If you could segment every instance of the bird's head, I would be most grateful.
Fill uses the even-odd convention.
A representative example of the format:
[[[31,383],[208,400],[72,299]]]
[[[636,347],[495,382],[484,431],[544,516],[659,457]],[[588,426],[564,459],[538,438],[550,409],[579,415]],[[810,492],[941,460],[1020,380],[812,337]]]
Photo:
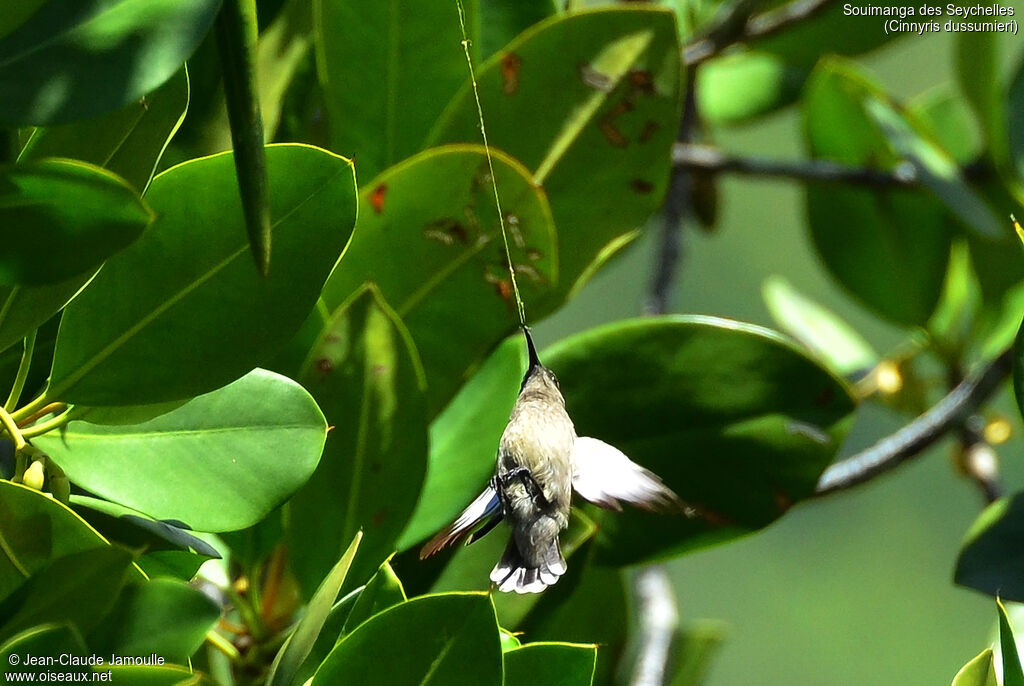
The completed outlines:
[[[529,358],[529,365],[521,383],[520,399],[527,395],[550,399],[556,399],[560,403],[564,404],[559,385],[556,375],[541,363],[529,329],[525,327],[523,328],[527,343]]]

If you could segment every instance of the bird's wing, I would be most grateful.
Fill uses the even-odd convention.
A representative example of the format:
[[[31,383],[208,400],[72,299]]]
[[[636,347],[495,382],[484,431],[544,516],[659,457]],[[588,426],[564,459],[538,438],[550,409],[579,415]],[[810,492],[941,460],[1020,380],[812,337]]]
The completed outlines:
[[[684,510],[685,506],[674,492],[662,483],[658,476],[633,462],[618,449],[600,440],[588,437],[578,437],[575,442],[573,457],[573,488],[583,498],[606,509],[621,510],[620,500],[644,509],[661,511]]]
[[[428,557],[460,539],[482,522],[489,520],[483,529],[472,537],[470,542],[474,541],[495,525],[502,517],[500,499],[493,485],[490,485],[461,513],[458,518],[442,530],[421,549],[420,560]]]

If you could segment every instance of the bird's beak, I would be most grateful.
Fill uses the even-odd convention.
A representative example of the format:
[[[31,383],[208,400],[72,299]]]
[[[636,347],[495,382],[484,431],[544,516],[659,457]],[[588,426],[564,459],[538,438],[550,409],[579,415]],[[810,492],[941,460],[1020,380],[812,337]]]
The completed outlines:
[[[529,330],[527,327],[523,327],[524,332],[528,348],[529,358],[529,366],[527,372],[527,377],[534,369],[542,366],[536,348]]]

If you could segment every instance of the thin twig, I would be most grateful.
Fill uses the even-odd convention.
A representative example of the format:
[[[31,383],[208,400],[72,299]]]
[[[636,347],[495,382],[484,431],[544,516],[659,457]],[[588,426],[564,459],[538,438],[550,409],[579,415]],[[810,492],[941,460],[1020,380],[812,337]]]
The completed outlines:
[[[989,363],[978,373],[961,382],[933,407],[906,426],[867,449],[829,467],[818,481],[816,495],[823,495],[855,486],[894,468],[906,460],[918,454],[941,438],[952,428],[962,423],[999,388],[1012,369],[1013,351],[1010,347]]]
[[[911,187],[917,182],[916,173],[912,165],[903,162],[890,172],[867,168],[854,167],[826,160],[808,160],[792,161],[770,160],[730,155],[712,147],[689,144],[677,144],[673,150],[673,162],[674,166],[711,173],[726,172],[752,176],[786,178],[800,181],[847,184],[878,187]]]
[[[672,171],[663,211],[662,224],[658,251],[655,257],[656,265],[649,296],[644,308],[646,314],[662,314],[668,311],[673,287],[676,281],[682,250],[682,235],[683,223],[688,212],[693,180],[689,168],[677,165]],[[695,94],[691,79],[687,81],[684,108],[677,138],[679,146],[687,146],[697,119]]]

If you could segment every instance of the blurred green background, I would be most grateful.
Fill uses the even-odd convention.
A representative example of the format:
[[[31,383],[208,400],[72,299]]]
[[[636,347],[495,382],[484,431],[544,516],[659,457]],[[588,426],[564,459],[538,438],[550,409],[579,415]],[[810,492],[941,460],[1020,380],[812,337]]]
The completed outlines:
[[[952,585],[952,573],[963,534],[985,504],[975,485],[957,476],[948,458],[950,445],[944,442],[902,468],[861,488],[800,506],[765,531],[738,542],[674,560],[667,565],[676,589],[683,626],[704,617],[725,620],[726,640],[712,669],[709,685],[748,684],[799,686],[817,684],[948,684],[959,668],[987,645],[996,614],[990,598]],[[882,323],[846,294],[820,265],[805,235],[803,187],[790,181],[723,176],[719,186],[719,226],[711,236],[688,224],[673,308],[677,312],[713,314],[774,326],[761,299],[761,283],[771,274],[783,274],[797,288],[844,316],[884,355],[907,334]],[[603,322],[638,315],[649,287],[658,234],[650,229],[592,281],[567,307],[535,328],[543,345]],[[896,97],[906,98],[953,79],[953,35],[941,34],[905,39],[860,59]],[[798,109],[790,108],[750,126],[713,131],[712,140],[729,152],[793,160],[804,156]],[[847,455],[900,427],[908,418],[870,404],[863,408],[842,455]],[[1014,436],[999,448],[1007,491],[1018,490],[1024,477],[1022,431],[1016,409],[1005,391],[994,407],[1013,421]],[[1007,59],[1019,56],[1020,43],[1013,35],[1004,37]],[[1015,16],[1024,15],[1024,4],[1017,2]]]

